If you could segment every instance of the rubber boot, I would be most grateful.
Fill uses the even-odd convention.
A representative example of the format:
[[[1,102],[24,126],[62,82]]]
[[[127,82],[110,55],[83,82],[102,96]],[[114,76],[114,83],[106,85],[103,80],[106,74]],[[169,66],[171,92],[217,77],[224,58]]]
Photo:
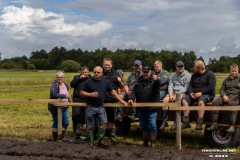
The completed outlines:
[[[89,145],[92,146],[94,145],[94,132],[93,131],[89,131]]]
[[[64,131],[66,130],[62,131],[61,140],[64,141],[68,141],[65,139],[65,135],[66,131]]]
[[[182,124],[181,128],[182,130],[188,128],[190,128],[191,127],[189,121],[189,117],[182,116],[181,119],[182,117]]]
[[[212,112],[211,115],[212,120],[213,124],[209,127],[206,128],[206,130],[210,131],[214,131],[218,129],[217,120],[218,122],[218,117],[219,113],[218,112],[216,113],[217,112]]]
[[[237,114],[239,112],[235,111],[232,111],[230,114],[230,122],[231,126],[230,127],[227,131],[229,133],[234,133],[235,131],[235,126],[234,126],[236,122]]]
[[[106,144],[103,140],[104,135],[105,137],[106,129],[104,128],[98,128],[98,138],[97,142],[99,147],[106,148],[110,145]]]
[[[80,139],[81,134],[82,132],[83,126],[80,122],[76,127],[75,132],[75,137],[76,139]]]
[[[114,128],[109,128],[109,136],[111,140],[111,142],[116,143],[117,143],[116,136],[116,129]]]
[[[143,131],[142,133],[143,145],[144,147],[148,147],[149,136],[149,132],[147,131]]]
[[[157,136],[157,132],[150,132],[150,136],[151,146],[153,149],[155,146],[156,138]]]
[[[57,141],[57,137],[58,138],[57,132],[52,132],[53,141]]]
[[[196,130],[202,130],[203,118],[198,118],[197,121]]]
[[[171,131],[175,131],[176,129],[176,122],[174,120],[174,122],[170,129]]]
[[[167,125],[168,115],[165,114],[164,119],[163,118],[162,123],[159,129],[159,130],[163,131]],[[165,112],[167,111],[162,111]]]

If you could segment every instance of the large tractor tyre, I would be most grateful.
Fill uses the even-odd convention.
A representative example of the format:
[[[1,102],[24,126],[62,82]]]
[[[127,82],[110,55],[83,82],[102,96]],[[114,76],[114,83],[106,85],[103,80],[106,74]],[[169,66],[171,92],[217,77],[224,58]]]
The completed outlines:
[[[210,126],[208,124],[205,128],[204,136],[205,136],[206,143],[211,147],[223,148],[230,147],[235,147],[239,142],[240,133],[240,129],[236,129],[234,133],[228,133],[227,131],[228,127],[220,126],[219,127],[216,131],[209,131],[205,129]]]
[[[125,136],[129,134],[131,127],[131,123],[132,123],[131,119],[127,117],[123,117],[122,122],[118,121],[116,121],[116,134],[121,136]]]

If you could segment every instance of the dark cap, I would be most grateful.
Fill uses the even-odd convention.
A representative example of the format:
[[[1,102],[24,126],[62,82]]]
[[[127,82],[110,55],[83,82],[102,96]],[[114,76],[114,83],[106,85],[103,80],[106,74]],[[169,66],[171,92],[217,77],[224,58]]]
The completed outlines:
[[[142,65],[141,61],[139,60],[135,60],[134,65]]]
[[[125,73],[121,70],[117,70],[118,74],[123,74]]]
[[[176,62],[175,66],[177,67],[180,66],[184,66],[184,63],[181,61],[177,61],[179,62]]]
[[[143,72],[149,72],[151,69],[151,67],[149,66],[144,66],[142,69]]]

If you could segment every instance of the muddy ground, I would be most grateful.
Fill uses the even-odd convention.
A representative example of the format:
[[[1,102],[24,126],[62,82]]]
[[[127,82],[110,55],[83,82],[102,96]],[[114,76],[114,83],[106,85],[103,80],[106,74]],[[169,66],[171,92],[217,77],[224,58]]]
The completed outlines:
[[[173,159],[174,160],[190,160],[215,159],[240,159],[240,155],[235,154],[219,153],[205,153],[200,149],[185,149],[179,150],[175,147],[164,147],[156,146],[156,148],[148,148],[137,145],[118,144],[112,145],[107,149],[100,148],[95,146],[89,146],[86,141],[78,141],[56,142],[36,142],[18,141],[0,140],[0,160],[58,160],[62,159],[75,160],[79,159],[106,160],[132,160],[130,159],[139,160],[150,160],[154,159],[167,160]]]

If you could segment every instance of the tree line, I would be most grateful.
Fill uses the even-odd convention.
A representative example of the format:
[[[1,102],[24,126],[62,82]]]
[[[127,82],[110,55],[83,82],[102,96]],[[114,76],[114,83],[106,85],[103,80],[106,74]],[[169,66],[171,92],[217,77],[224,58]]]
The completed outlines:
[[[182,52],[164,50],[158,51],[152,51],[132,49],[117,49],[116,51],[112,51],[106,48],[98,49],[94,51],[84,51],[80,49],[72,49],[68,50],[63,47],[54,47],[48,52],[43,49],[39,51],[35,51],[31,52],[29,59],[27,56],[15,57],[9,59],[5,59],[0,61],[0,69],[12,69],[45,70],[55,70],[62,69],[62,63],[67,60],[70,66],[72,62],[76,62],[81,66],[88,66],[91,71],[96,65],[102,65],[102,60],[105,58],[111,58],[113,61],[113,65],[115,69],[121,69],[125,71],[131,71],[135,60],[138,59],[142,61],[143,65],[148,65],[152,67],[155,60],[159,60],[162,61],[164,69],[170,71],[170,72],[175,70],[175,64],[179,59],[185,63],[185,67],[188,71],[192,72],[193,66],[195,60],[202,60],[204,61],[202,57],[197,57],[194,51],[192,51],[181,53]],[[207,65],[213,72],[221,72],[225,73],[229,72],[229,68],[230,64],[235,63],[239,64],[240,60],[240,55],[236,56],[238,57],[221,56],[218,61],[216,58],[210,59]]]

